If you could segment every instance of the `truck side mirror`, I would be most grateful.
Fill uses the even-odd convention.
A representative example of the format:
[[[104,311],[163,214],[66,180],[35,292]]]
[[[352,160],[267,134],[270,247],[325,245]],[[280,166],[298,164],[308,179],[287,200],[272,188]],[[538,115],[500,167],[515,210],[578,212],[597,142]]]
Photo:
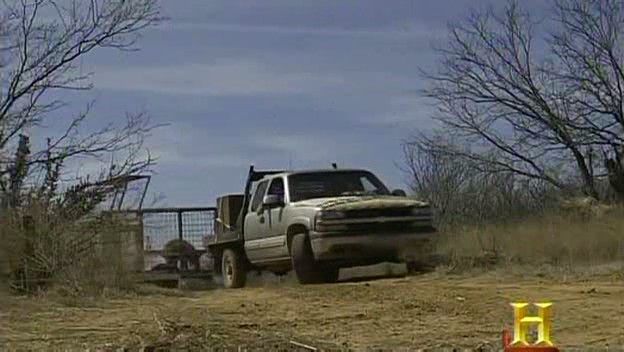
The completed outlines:
[[[263,199],[263,203],[262,203],[264,208],[273,208],[283,206],[284,204],[283,196],[274,194],[269,194],[271,195],[265,195]]]
[[[401,189],[396,189],[391,192],[392,195],[397,196],[406,197],[407,195],[405,191]]]

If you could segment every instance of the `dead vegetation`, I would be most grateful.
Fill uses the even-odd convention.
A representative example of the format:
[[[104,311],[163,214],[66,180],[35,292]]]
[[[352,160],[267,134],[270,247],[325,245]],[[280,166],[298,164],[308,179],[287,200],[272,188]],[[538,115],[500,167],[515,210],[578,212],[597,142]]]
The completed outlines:
[[[435,271],[404,277],[405,271],[395,265],[347,269],[341,272],[341,283],[333,285],[302,286],[287,278],[266,277],[252,278],[248,288],[237,290],[182,291],[141,285],[125,291],[97,286],[100,291],[89,295],[68,294],[66,284],[30,297],[9,295],[0,300],[0,342],[9,349],[76,350],[114,351],[123,350],[163,351],[176,350],[257,350],[300,351],[315,348],[319,350],[358,350],[369,348],[392,350],[404,348],[468,348],[481,351],[492,351],[498,349],[502,327],[509,327],[511,317],[508,302],[515,299],[530,300],[546,299],[556,301],[555,337],[562,347],[619,345],[624,343],[619,328],[589,311],[589,305],[615,316],[621,313],[621,283],[624,278],[623,209],[616,209],[600,217],[584,218],[562,213],[515,222],[462,228],[455,231],[445,230],[437,247],[447,260],[440,262]],[[574,306],[581,299],[588,305]]]
[[[438,251],[448,259],[448,265],[457,268],[510,266],[519,265],[534,267],[547,266],[580,270],[593,266],[624,261],[624,209],[620,207],[602,205],[589,202],[576,203],[562,212],[553,212],[548,215],[537,216],[522,220],[471,226],[449,228],[443,231],[438,246]]]
[[[554,302],[553,340],[563,349],[617,347],[624,344],[621,326],[613,321],[623,314],[621,277],[604,274],[588,277],[557,275],[545,277],[496,270],[468,275],[454,275],[439,271],[419,276],[368,281],[354,281],[310,287],[287,282],[266,284],[237,290],[217,290],[170,295],[154,293],[144,296],[127,295],[76,307],[68,307],[44,297],[33,299],[12,296],[0,303],[0,338],[8,350],[17,349],[85,351],[152,350],[264,350],[301,351],[292,341],[323,350],[405,350],[454,348],[487,351],[500,349],[501,330],[511,326],[512,316],[509,302],[519,299],[533,301],[548,299]]]
[[[0,246],[0,255],[3,274],[9,287],[16,293],[35,293],[51,289],[69,304],[85,296],[96,297],[103,297],[132,289],[136,281],[135,264],[125,259],[134,257],[127,252],[135,249],[134,237],[128,236],[127,224],[105,217],[98,217],[66,226],[53,228],[44,226],[46,223],[33,222],[31,230],[27,231],[15,221],[10,221],[5,217],[5,222],[1,226],[0,241],[6,245]]]
[[[591,312],[589,306],[614,317],[621,313],[621,283],[624,279],[623,208],[614,208],[600,217],[582,218],[573,214],[559,213],[515,222],[464,227],[455,231],[444,230],[437,249],[447,260],[440,262],[435,271],[405,278],[403,269],[391,265],[343,270],[340,283],[334,285],[302,286],[287,278],[263,277],[251,281],[250,287],[239,290],[184,291],[143,286],[127,291],[105,289],[95,296],[66,295],[65,286],[28,298],[8,296],[0,301],[0,338],[9,348],[64,349],[108,351],[129,350],[157,351],[214,349],[219,350],[264,350],[297,351],[306,350],[306,346],[320,350],[359,350],[365,348],[395,349],[399,348],[468,348],[481,351],[492,351],[498,348],[502,327],[509,327],[511,316],[507,303],[515,299],[530,300],[549,299],[556,303],[555,339],[564,347],[620,345],[624,343],[619,328]],[[377,275],[387,278],[379,280],[359,280]],[[581,299],[587,304],[573,305]],[[388,275],[399,275],[389,280]]]

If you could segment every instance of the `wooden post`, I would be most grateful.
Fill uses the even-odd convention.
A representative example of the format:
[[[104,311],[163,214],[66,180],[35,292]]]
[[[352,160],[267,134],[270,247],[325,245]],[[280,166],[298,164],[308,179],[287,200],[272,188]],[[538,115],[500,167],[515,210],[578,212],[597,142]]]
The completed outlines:
[[[183,240],[183,229],[182,214],[182,210],[178,210],[177,212],[178,226],[178,231],[179,239],[182,240]]]

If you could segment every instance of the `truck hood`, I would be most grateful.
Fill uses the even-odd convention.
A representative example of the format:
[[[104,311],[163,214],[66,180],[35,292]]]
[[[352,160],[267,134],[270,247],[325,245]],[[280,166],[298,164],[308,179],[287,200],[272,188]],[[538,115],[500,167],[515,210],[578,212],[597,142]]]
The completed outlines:
[[[319,207],[323,210],[335,210],[340,211],[364,209],[396,208],[409,207],[425,207],[429,205],[428,203],[413,199],[396,196],[346,196],[344,197],[316,198],[293,203],[292,205],[298,207]]]

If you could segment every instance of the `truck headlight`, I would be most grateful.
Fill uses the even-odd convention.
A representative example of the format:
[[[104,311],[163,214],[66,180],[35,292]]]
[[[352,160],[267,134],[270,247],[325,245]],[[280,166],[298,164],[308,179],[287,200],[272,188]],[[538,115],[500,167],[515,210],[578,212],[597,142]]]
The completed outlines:
[[[346,217],[345,213],[340,211],[328,210],[324,211],[320,211],[318,215],[319,219],[324,220],[329,220],[342,219]]]

